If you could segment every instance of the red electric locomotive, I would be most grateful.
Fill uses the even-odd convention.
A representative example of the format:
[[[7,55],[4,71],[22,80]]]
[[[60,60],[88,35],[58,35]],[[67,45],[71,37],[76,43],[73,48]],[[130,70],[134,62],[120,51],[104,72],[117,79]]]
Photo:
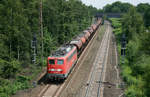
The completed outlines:
[[[80,34],[76,37],[70,41],[69,45],[66,45],[59,48],[56,52],[51,55],[53,56],[49,56],[47,60],[47,75],[49,79],[65,79],[68,75],[71,70],[75,64],[77,60],[77,53],[78,55],[81,50],[82,52],[82,48],[86,47],[84,45],[90,38],[93,33],[94,35],[94,33],[99,25],[101,24],[101,19],[98,19],[95,24],[94,24],[87,28],[89,29],[82,31],[84,32]]]
[[[47,75],[49,79],[65,79],[68,75],[75,63],[76,63],[77,59],[77,50],[76,46],[72,45],[66,45],[68,46],[64,46],[60,48],[53,54],[51,55],[53,56],[49,56],[47,60]]]

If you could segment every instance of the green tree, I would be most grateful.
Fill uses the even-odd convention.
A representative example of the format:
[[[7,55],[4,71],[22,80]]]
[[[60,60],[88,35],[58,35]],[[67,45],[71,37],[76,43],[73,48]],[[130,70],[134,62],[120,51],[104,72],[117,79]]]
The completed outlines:
[[[32,78],[35,77],[36,73],[40,71],[41,66],[45,66],[46,64],[47,63],[42,64],[43,59],[41,59],[41,40],[42,40],[40,31],[39,26],[40,28],[39,16],[40,18],[40,10],[39,12],[40,6],[40,0],[0,0],[0,42],[0,65],[0,84],[1,82],[1,78],[3,83],[7,80],[12,79],[14,79],[9,82],[5,84],[0,87],[0,95],[7,96],[13,94],[18,90],[28,88],[28,79],[24,82],[15,79],[18,79],[19,74],[23,74],[23,76],[28,76]],[[44,52],[44,60],[54,51],[61,45],[70,40],[75,36],[82,32],[85,29],[89,26],[90,26],[92,22],[93,16],[97,11],[97,9],[91,6],[87,6],[84,4],[79,0],[42,0],[43,2],[43,7],[42,11],[43,17],[42,16],[43,22],[43,28],[44,36],[43,34]],[[34,36],[36,36],[36,43],[35,47],[36,47],[35,51],[36,55],[36,64],[40,64],[42,65],[34,65],[31,63],[31,59],[33,54],[33,48],[31,47],[32,41]],[[13,90],[9,90],[9,86],[13,88]],[[11,83],[15,83],[12,86]],[[32,75],[26,75],[29,74],[29,73]],[[8,84],[7,86],[5,85]]]
[[[141,3],[136,6],[138,7],[136,7],[138,12],[143,13],[147,10],[150,6],[148,3]]]
[[[123,3],[119,1],[113,3],[111,4],[112,5],[108,4],[103,8],[104,12],[110,12],[119,13],[123,13],[128,12],[129,9],[132,5],[128,3]]]
[[[144,19],[145,25],[146,27],[150,27],[150,5],[149,7],[144,13]]]
[[[144,31],[144,23],[142,17],[139,13],[137,13],[135,8],[133,7],[131,7],[128,13],[124,15],[124,16],[122,20],[122,24],[123,32],[125,32],[129,42],[130,39],[133,39],[136,35],[137,34],[142,34]]]

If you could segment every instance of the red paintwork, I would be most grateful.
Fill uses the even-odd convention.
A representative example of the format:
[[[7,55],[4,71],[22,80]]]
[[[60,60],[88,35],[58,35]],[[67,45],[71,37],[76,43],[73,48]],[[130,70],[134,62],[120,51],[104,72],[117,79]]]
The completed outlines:
[[[64,74],[68,73],[71,68],[74,62],[75,63],[77,60],[77,50],[75,46],[74,47],[69,53],[68,52],[65,56],[59,57],[48,57],[47,62],[47,73],[54,74]],[[64,60],[64,64],[60,65],[57,64],[57,60],[59,59],[63,59]],[[49,62],[50,59],[54,59],[55,60],[55,64],[54,65],[50,65]],[[76,54],[75,52],[73,56],[68,62],[68,57],[75,51],[76,51]],[[50,69],[62,69],[62,71],[50,71]]]

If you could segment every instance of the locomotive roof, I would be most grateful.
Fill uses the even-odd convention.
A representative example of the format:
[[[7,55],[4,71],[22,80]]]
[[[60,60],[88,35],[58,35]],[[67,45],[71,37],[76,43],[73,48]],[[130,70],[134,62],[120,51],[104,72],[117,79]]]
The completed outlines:
[[[83,31],[84,33],[89,32],[88,30],[85,30]]]
[[[66,45],[61,47],[59,49],[53,53],[52,54],[50,57],[60,57],[64,56],[72,50],[74,46],[72,45]]]
[[[83,37],[85,35],[82,33],[78,35],[80,36],[78,37]]]

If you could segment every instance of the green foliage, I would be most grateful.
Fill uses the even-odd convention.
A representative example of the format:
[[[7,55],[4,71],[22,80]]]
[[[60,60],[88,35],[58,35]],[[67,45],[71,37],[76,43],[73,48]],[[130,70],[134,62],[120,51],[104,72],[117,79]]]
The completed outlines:
[[[56,51],[56,49],[58,45],[56,37],[54,37],[49,33],[48,33],[47,29],[44,29],[45,34],[44,35],[44,41],[43,39],[44,43],[44,48],[45,54],[44,52],[45,56],[49,56],[49,54],[53,52],[55,49]]]
[[[120,44],[122,32],[122,28],[120,27],[122,27],[121,22],[121,18],[109,18],[109,19],[111,22],[113,27],[114,27],[113,31],[116,37],[116,38],[118,45],[118,46],[122,46]]]
[[[121,19],[119,18],[110,18],[111,21],[114,28],[120,28],[121,26],[121,22],[120,24]],[[116,30],[116,32],[117,32],[117,31]]]
[[[146,30],[144,34],[143,32],[143,35],[141,37],[141,43],[142,45],[140,49],[142,52],[148,55],[150,55],[150,41],[149,43],[150,39],[149,36],[150,38],[150,28]]]
[[[144,19],[145,25],[146,27],[150,27],[150,4],[149,7],[144,13]]]
[[[135,8],[133,7],[131,7],[128,13],[123,16],[122,23],[122,27],[123,31],[126,35],[128,39],[129,40],[133,38],[135,36],[137,35],[135,34],[140,34],[144,32],[144,23],[142,17],[139,13],[137,13]]]
[[[139,37],[135,35],[134,38],[135,39],[130,40],[127,45],[127,57],[131,64],[133,63],[131,62],[134,62],[139,54],[140,54],[139,50],[141,45],[140,42]]]
[[[145,82],[144,87],[146,88],[145,92],[147,96],[148,97],[150,96],[150,91],[149,93],[150,89],[150,77],[149,79],[150,73],[150,65],[148,63],[147,66],[145,69],[146,71],[145,70],[146,73],[144,75]]]
[[[123,69],[122,74],[122,75],[125,81],[128,81],[128,76],[133,73],[132,72],[131,68],[125,65],[126,66],[122,66],[122,71]]]
[[[42,67],[46,65],[46,58],[53,52],[61,45],[70,40],[86,28],[91,25],[93,16],[97,11],[97,9],[91,6],[87,6],[78,0],[43,0],[43,8],[42,12],[43,16],[43,37],[42,39],[39,27],[40,22],[39,20],[40,14],[39,10],[40,8],[40,4],[39,0],[1,0],[0,3],[0,40],[0,80],[0,97],[8,97],[12,94],[14,94],[19,90],[29,88],[29,83],[31,79],[35,78],[40,71]],[[32,60],[31,59],[33,54],[33,50],[31,47],[31,42],[33,39],[33,35],[35,35],[37,41],[35,53],[36,53],[36,64],[31,64]],[[42,55],[41,47],[42,41],[43,39],[44,51]],[[22,74],[24,76],[18,76]],[[41,57],[43,54],[43,58]]]
[[[150,75],[149,70],[148,62],[150,53],[149,54],[150,49],[149,38],[150,37],[149,30],[145,31],[143,23],[144,24],[141,14],[137,13],[135,8],[130,8],[132,5],[126,3],[116,2],[111,5],[107,5],[103,10],[98,10],[91,6],[87,6],[79,0],[43,0],[43,29],[44,35],[43,39],[44,47],[44,58],[41,58],[42,53],[41,52],[41,45],[42,41],[41,34],[39,30],[39,5],[40,5],[38,0],[1,0],[0,3],[0,42],[0,77],[0,97],[8,97],[12,94],[15,94],[17,90],[29,88],[30,86],[29,82],[33,78],[40,72],[42,67],[46,65],[46,57],[50,55],[54,51],[61,45],[66,42],[70,40],[75,36],[88,27],[93,21],[93,15],[97,12],[128,12],[122,19],[111,19],[113,27],[116,28],[112,31],[115,33],[117,40],[119,52],[121,48],[120,41],[122,32],[125,32],[128,38],[128,46],[127,44],[128,51],[128,55],[125,62],[126,64],[123,71],[123,75],[126,80],[128,84],[136,84],[138,88],[146,87],[145,91],[147,91],[150,86],[148,82],[149,81],[148,76]],[[37,40],[36,49],[36,59],[37,57],[36,65],[31,64],[31,58],[33,53],[31,49],[31,42],[34,34]],[[141,7],[144,11],[144,19],[147,29],[149,25],[149,10],[147,6],[142,4],[137,6],[138,12],[141,12]],[[144,85],[139,86],[137,83],[142,82],[143,84],[143,79],[145,79]],[[140,56],[141,55],[146,56],[143,60]],[[145,92],[145,94],[150,95],[148,92]],[[129,8],[131,9],[128,13]],[[129,93],[127,91],[127,96]]]
[[[22,89],[26,89],[30,87],[29,82],[27,81],[31,80],[27,77],[25,76],[18,76],[15,81],[12,82],[6,79],[0,79],[0,85],[1,83],[0,92],[0,96],[3,97],[10,97],[11,94],[15,94],[17,91],[18,90]]]
[[[128,88],[125,92],[125,96],[128,97],[145,97],[143,94],[143,90],[142,92],[139,88],[138,89],[136,85],[132,85],[129,87]]]
[[[0,59],[0,65],[1,63],[0,69],[0,73],[1,77],[6,78],[15,77],[18,72],[19,72],[20,68],[20,63],[18,61],[14,60],[10,62],[8,62],[2,59]]]
[[[132,5],[128,3],[123,3],[119,1],[113,3],[111,4],[112,5],[108,4],[103,8],[104,12],[108,12],[121,13],[127,12]]]
[[[117,41],[119,55],[121,55],[120,50],[121,52],[121,47],[120,42],[121,42],[120,38],[121,38],[123,32],[125,32],[127,37],[127,52],[125,57],[120,57],[121,70],[122,70],[121,74],[123,78],[127,85],[125,92],[125,97],[149,97],[150,95],[149,90],[150,92],[150,83],[149,85],[150,79],[149,80],[150,72],[150,63],[149,44],[149,36],[150,38],[149,30],[144,30],[144,25],[142,17],[139,13],[136,12],[135,8],[131,8],[129,12],[126,14],[124,16],[120,21],[116,19],[110,19],[114,28],[115,28],[113,31],[115,34]],[[118,26],[118,23],[122,23],[121,25],[119,24]]]
[[[150,10],[149,12],[150,8],[150,4],[146,3],[140,3],[140,5],[139,3],[137,7],[136,7],[138,12],[142,13],[144,15],[143,19],[144,19],[145,26],[148,28],[150,25],[150,17],[149,19],[150,15]]]
[[[141,3],[136,6],[138,7],[136,7],[138,12],[142,13],[146,11],[150,6],[148,3]]]

